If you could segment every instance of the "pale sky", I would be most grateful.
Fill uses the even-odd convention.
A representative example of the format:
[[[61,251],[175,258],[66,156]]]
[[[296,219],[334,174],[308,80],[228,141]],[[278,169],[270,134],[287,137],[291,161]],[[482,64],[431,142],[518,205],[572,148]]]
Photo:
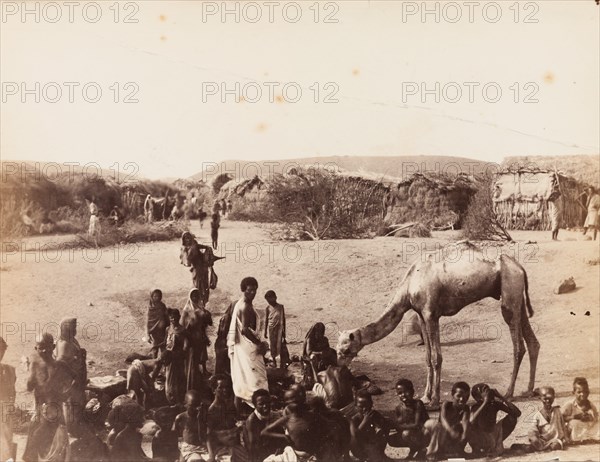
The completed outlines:
[[[226,6],[240,12],[239,23],[233,14],[221,18],[223,2],[175,1],[121,2],[117,24],[113,2],[100,2],[101,19],[92,24],[96,11],[84,1],[73,7],[72,23],[69,19],[69,6],[60,1],[49,7],[46,2],[28,2],[28,9],[39,8],[38,24],[34,13],[21,17],[23,2],[2,2],[1,61],[2,98],[0,147],[3,160],[95,162],[107,168],[117,162],[139,164],[139,173],[150,178],[185,177],[202,170],[202,162],[230,159],[258,160],[337,155],[453,155],[497,162],[507,155],[597,154],[599,150],[600,103],[599,90],[599,11],[593,0],[525,2],[474,2],[472,22],[466,2],[426,2],[427,8],[440,10],[439,23],[433,14],[421,17],[422,2],[376,1],[298,2],[301,19],[291,23],[298,10],[291,2],[253,2],[251,6],[231,1]],[[236,102],[234,94],[203,95],[203,87],[235,89],[237,82],[247,101]],[[90,81],[103,90],[98,103],[85,102],[81,88]],[[435,91],[436,81],[440,86],[440,102],[431,93],[423,103],[419,85]],[[21,83],[35,92],[35,82],[40,82],[39,103],[32,92],[22,103]],[[127,82],[135,82],[137,103],[121,102],[135,87],[123,88]],[[69,103],[69,87],[63,82],[78,82]],[[115,93],[113,83],[120,83],[119,102],[114,102]],[[262,97],[252,104],[256,87],[262,88]],[[338,102],[324,103],[326,96],[333,93]],[[495,103],[484,100],[495,98],[497,87],[503,92]],[[268,85],[274,86],[275,99],[270,102]],[[263,17],[255,23],[250,22],[259,10]],[[298,102],[292,102],[299,87],[302,92]],[[128,13],[137,23],[123,22]],[[328,13],[337,23],[323,22]],[[56,86],[62,89],[62,97],[56,97]],[[499,11],[502,15],[496,23],[491,22]],[[269,22],[269,7],[273,12],[273,23]],[[285,97],[280,89],[289,83]],[[92,86],[87,96],[96,97]]]

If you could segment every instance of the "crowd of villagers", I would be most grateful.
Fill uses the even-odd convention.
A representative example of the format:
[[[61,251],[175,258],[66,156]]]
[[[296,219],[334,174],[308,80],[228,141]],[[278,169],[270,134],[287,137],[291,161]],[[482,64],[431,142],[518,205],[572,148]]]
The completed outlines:
[[[206,329],[215,322],[206,305],[212,283],[212,248],[199,245],[189,232],[182,237],[181,262],[191,269],[194,283],[182,310],[166,307],[161,290],[153,290],[148,301],[146,330],[151,354],[134,356],[127,372],[126,393],[113,398],[100,422],[109,428],[107,435],[98,430],[96,415],[103,405],[86,390],[87,375],[86,351],[77,340],[77,319],[62,319],[58,341],[49,333],[42,334],[30,356],[27,389],[34,394],[35,413],[30,423],[22,460],[27,462],[100,461],[128,462],[150,460],[190,462],[204,460],[213,461],[228,453],[231,461],[387,461],[386,447],[407,448],[407,458],[435,460],[468,456],[481,457],[501,454],[564,449],[566,445],[599,440],[598,411],[589,399],[590,390],[586,378],[576,377],[573,383],[573,397],[561,407],[554,404],[555,392],[550,386],[538,389],[542,407],[524,423],[529,426],[529,444],[514,444],[505,450],[503,441],[514,431],[522,411],[485,383],[470,386],[463,381],[453,384],[450,400],[443,403],[436,419],[416,396],[412,380],[400,377],[395,386],[398,402],[394,415],[385,416],[374,408],[373,395],[384,393],[365,376],[356,376],[345,366],[338,365],[336,351],[330,347],[323,322],[314,324],[306,334],[301,355],[290,357],[287,347],[285,308],[273,290],[265,291],[265,315],[260,317],[254,307],[259,282],[250,276],[240,282],[241,295],[220,317],[214,341],[214,371],[208,370],[210,340]],[[0,400],[4,403],[14,403],[16,374],[13,366],[1,364]],[[10,422],[2,425],[1,460],[17,457]],[[287,369],[294,361],[302,366],[299,380]],[[0,360],[8,345],[0,339]]]

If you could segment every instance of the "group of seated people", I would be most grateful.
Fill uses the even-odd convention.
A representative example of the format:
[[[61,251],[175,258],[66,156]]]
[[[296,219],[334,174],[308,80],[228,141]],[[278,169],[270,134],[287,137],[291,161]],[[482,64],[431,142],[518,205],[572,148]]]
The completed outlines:
[[[252,396],[253,412],[247,417],[239,414],[234,403],[230,377],[219,373],[211,378],[212,397],[193,390],[186,392],[184,410],[174,417],[173,423],[158,422],[162,429],[155,435],[152,446],[154,459],[187,461],[204,460],[214,461],[220,451],[227,450],[234,461],[263,461],[267,462],[356,460],[365,461],[389,461],[386,447],[408,448],[408,458],[439,460],[455,457],[496,457],[504,452],[503,442],[515,428],[522,411],[483,382],[471,387],[463,381],[452,386],[452,400],[442,403],[439,419],[430,419],[424,404],[414,396],[414,386],[409,379],[398,379],[395,388],[399,401],[393,418],[384,416],[374,408],[372,394],[365,388],[353,387],[352,403],[340,408],[330,407],[322,397],[312,392],[309,397],[303,384],[292,384],[284,395],[285,406],[282,411],[272,410],[273,398],[267,390],[258,389]],[[586,379],[579,377],[574,380],[574,398],[561,408],[554,405],[554,391],[550,386],[538,389],[542,405],[527,424],[529,428],[529,444],[515,444],[510,448],[514,455],[527,452],[563,449],[569,444],[598,441],[598,412],[589,399],[589,388]],[[119,460],[141,460],[141,452],[136,459],[125,453],[118,453]],[[126,442],[131,446],[134,440],[127,434]],[[499,411],[507,414],[497,421]],[[467,405],[470,395],[475,403]],[[465,451],[467,444],[471,447],[470,454]],[[178,437],[183,437],[178,450]],[[141,427],[143,420],[139,419],[136,424]],[[120,447],[117,440],[113,447]],[[139,440],[134,446],[139,449]]]
[[[76,319],[63,319],[56,359],[54,339],[47,333],[38,342],[31,364],[28,389],[34,392],[36,407],[35,421],[31,424],[23,459],[27,462],[119,461],[126,462],[150,460],[142,446],[144,435],[152,438],[152,460],[189,462],[203,460],[214,461],[225,450],[233,461],[291,462],[296,461],[347,461],[352,457],[361,461],[388,461],[387,447],[408,448],[408,458],[435,460],[467,456],[466,445],[470,446],[470,455],[478,457],[497,456],[505,451],[503,443],[516,427],[521,411],[486,384],[480,382],[471,388],[466,382],[456,382],[451,389],[452,400],[442,403],[439,418],[432,420],[423,402],[416,398],[413,383],[404,377],[396,382],[395,391],[399,401],[392,418],[375,410],[372,395],[379,394],[343,366],[337,366],[335,352],[330,346],[322,323],[315,324],[306,335],[301,358],[304,366],[303,381],[287,387],[283,393],[283,407],[273,388],[255,390],[252,396],[253,408],[241,409],[236,405],[230,375],[223,373],[208,374],[206,367],[206,337],[200,336],[196,350],[190,346],[186,355],[176,359],[178,335],[186,330],[179,324],[179,310],[168,310],[169,325],[163,338],[151,337],[155,358],[134,360],[127,372],[127,394],[119,396],[110,403],[106,424],[110,430],[105,443],[97,435],[97,431],[84,417],[90,406],[83,392],[86,379],[86,353],[76,340]],[[573,383],[573,398],[561,408],[554,405],[555,393],[551,386],[538,389],[542,406],[526,423],[529,427],[529,444],[514,444],[510,450],[524,452],[562,449],[569,444],[599,440],[598,412],[589,399],[590,390],[586,379],[578,376]],[[207,314],[197,307],[198,290],[191,290],[185,310],[186,326],[191,315],[203,333],[209,323]],[[162,332],[165,323],[160,293],[156,290],[151,298],[148,321],[152,327],[158,321]],[[158,377],[164,378],[164,390],[157,382]],[[498,412],[507,414],[498,421]],[[467,405],[471,395],[475,403]],[[162,314],[157,319],[152,310]]]

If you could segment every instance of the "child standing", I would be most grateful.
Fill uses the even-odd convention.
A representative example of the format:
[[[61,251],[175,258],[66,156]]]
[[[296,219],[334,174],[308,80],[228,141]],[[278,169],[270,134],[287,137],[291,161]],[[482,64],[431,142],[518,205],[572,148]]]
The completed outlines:
[[[469,398],[470,388],[468,384],[464,382],[456,382],[452,388],[452,395],[453,401],[447,401],[442,404],[439,421],[433,429],[431,441],[427,449],[427,460],[438,460],[447,457],[464,457],[464,451],[467,441],[470,413],[469,408],[466,404]]]
[[[395,408],[396,416],[395,428],[398,432],[388,438],[388,444],[393,447],[408,447],[409,451],[408,458],[414,458],[418,451],[427,447],[429,436],[429,430],[426,429],[425,423],[429,420],[429,416],[422,401],[414,398],[414,387],[412,381],[405,379],[399,379],[396,384],[396,392],[400,400],[399,405]]]
[[[185,396],[185,405],[186,411],[177,416],[173,424],[172,431],[182,435],[181,456],[186,462],[197,461],[203,461],[201,454],[204,448],[203,446],[206,442],[207,426],[207,415],[205,406],[200,399],[198,392],[195,390],[188,390]]]
[[[589,386],[587,380],[582,377],[576,377],[573,383],[573,393],[575,396],[574,400],[563,406],[562,413],[572,442],[580,442],[600,439],[598,419],[598,412],[595,406],[589,400]]]
[[[282,343],[285,342],[286,329],[284,305],[278,303],[276,293],[272,290],[270,290],[265,293],[265,298],[268,303],[266,308],[265,337],[269,340],[269,344],[272,357],[276,368],[277,366],[277,362],[276,358],[280,356],[280,367],[284,368],[283,359],[281,356],[282,347]]]
[[[554,450],[563,449],[568,440],[568,434],[561,411],[559,406],[553,406],[555,398],[555,390],[551,387],[542,387],[539,391],[541,400],[543,404],[542,408],[535,413],[533,417],[533,426],[529,432],[529,440],[532,448],[537,451]]]
[[[163,295],[161,290],[155,288],[151,293],[147,314],[147,328],[146,330],[148,341],[152,346],[152,354],[153,358],[158,358],[160,353],[165,350],[165,333],[166,329],[169,325],[169,320],[166,307],[162,300]]]
[[[220,226],[220,215],[218,211],[219,210],[215,211],[214,211],[211,217],[211,236],[213,249],[217,250],[218,244],[218,230]]]

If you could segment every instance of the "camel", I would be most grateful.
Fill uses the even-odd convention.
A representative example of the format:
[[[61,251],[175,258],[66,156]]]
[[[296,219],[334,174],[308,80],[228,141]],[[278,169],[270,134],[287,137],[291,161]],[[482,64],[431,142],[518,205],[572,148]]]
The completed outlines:
[[[396,292],[379,319],[363,327],[340,333],[337,348],[339,365],[348,365],[363,347],[378,341],[390,334],[397,326],[407,311],[412,309],[416,312],[424,337],[426,349],[427,383],[422,400],[432,409],[439,407],[442,358],[440,339],[439,319],[443,316],[453,316],[466,306],[488,297],[500,300],[502,315],[510,330],[513,346],[513,369],[510,384],[505,395],[508,399],[513,397],[517,375],[527,347],[530,363],[529,394],[533,393],[538,355],[540,346],[528,319],[533,313],[529,297],[527,275],[523,267],[514,259],[504,254],[494,261],[489,260],[474,244],[464,241],[456,244],[454,255],[443,255],[442,250],[430,255],[428,259],[418,261],[410,267]]]

